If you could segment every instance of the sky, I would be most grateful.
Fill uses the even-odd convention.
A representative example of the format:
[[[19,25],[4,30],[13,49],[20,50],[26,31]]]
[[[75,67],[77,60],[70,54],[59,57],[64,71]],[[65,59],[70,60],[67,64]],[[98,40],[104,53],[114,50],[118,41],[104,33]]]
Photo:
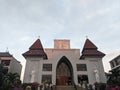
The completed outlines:
[[[111,57],[120,53],[120,40],[119,42],[120,34],[120,0],[0,0],[0,52],[3,52],[7,50],[18,60],[22,63],[23,67],[25,64],[25,60],[22,55],[25,51],[26,52],[29,48],[35,41],[39,35],[44,48],[53,48],[53,40],[56,39],[70,39],[71,41],[71,48],[80,48],[80,50],[82,50],[86,37],[87,36],[98,48],[98,49],[106,54],[106,56],[103,60],[104,65],[105,67],[105,71],[107,71],[110,69],[109,62],[109,60],[112,59],[108,57]]]

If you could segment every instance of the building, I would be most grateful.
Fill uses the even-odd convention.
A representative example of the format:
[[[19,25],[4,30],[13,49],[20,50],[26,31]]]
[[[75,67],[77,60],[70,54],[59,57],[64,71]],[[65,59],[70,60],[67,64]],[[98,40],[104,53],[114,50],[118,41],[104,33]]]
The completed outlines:
[[[71,85],[75,84],[77,85],[82,82],[85,81],[90,84],[94,84],[96,82],[101,82],[105,83],[106,81],[106,79],[103,67],[102,59],[105,55],[105,54],[97,50],[99,49],[88,39],[86,39],[83,49],[80,56],[80,49],[72,49],[70,46],[70,40],[54,40],[54,48],[46,48],[44,49],[40,40],[41,39],[37,39],[29,49],[27,52],[23,53],[23,57],[24,56],[26,60],[26,64],[24,77],[23,82],[26,83],[30,83],[35,82],[42,83],[48,81],[52,83],[54,85],[66,85],[71,84]]]
[[[110,61],[111,70],[114,70],[119,69],[120,71],[120,55],[117,56]]]
[[[6,74],[9,72],[14,73],[19,73],[17,74],[21,75],[21,72],[22,66],[19,61],[18,61],[8,52],[0,52],[0,64],[4,65],[3,66],[3,73]]]

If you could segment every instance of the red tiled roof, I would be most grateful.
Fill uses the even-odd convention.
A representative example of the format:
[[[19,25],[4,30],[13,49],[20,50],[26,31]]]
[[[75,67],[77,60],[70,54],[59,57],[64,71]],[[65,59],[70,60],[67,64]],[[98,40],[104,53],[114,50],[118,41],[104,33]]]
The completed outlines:
[[[97,47],[93,44],[95,43],[93,43],[88,39],[86,39],[86,41],[84,45],[84,49],[97,49]]]
[[[105,54],[97,50],[84,50],[84,52],[82,54],[85,56],[104,56]]]
[[[32,50],[36,50],[40,49],[43,50],[43,47],[41,43],[40,39],[37,39],[29,49]]]
[[[47,57],[46,53],[45,53],[42,45],[40,39],[38,39],[34,42],[36,43],[32,43],[34,44],[28,49],[30,50],[26,52],[22,55],[25,57],[29,56],[33,56],[44,57],[42,58],[47,59]]]
[[[24,53],[27,55],[36,55],[34,56],[41,55],[42,56],[46,53],[42,50],[30,50]]]
[[[93,43],[88,39],[86,39],[82,52],[82,56],[80,57],[91,56],[98,56],[102,57],[106,55],[105,54],[97,50],[98,49],[94,43]]]
[[[8,52],[0,52],[0,57],[12,57],[12,55]]]

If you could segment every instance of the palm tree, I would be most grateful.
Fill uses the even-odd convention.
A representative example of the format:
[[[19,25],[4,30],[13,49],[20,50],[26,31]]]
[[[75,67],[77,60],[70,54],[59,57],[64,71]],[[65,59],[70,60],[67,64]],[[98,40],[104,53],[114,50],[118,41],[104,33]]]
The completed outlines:
[[[4,90],[6,89],[7,90],[12,90],[10,89],[16,86],[19,86],[21,84],[20,77],[17,73],[9,73],[5,75],[3,79],[3,84]]]

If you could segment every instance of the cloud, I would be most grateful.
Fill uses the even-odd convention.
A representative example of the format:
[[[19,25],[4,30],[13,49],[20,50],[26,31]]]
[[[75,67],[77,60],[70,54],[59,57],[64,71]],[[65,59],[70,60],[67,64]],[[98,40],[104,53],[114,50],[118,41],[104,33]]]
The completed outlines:
[[[96,0],[78,0],[81,4],[82,6],[86,8],[94,2]]]
[[[28,36],[24,36],[26,37],[23,37],[19,40],[23,42],[30,40],[30,37]]]
[[[97,16],[102,16],[106,14],[107,14],[112,11],[111,8],[105,8],[103,9],[99,9],[94,12],[90,13],[92,12],[88,13],[88,15],[86,15],[86,18],[89,19],[95,18]]]
[[[111,28],[114,30],[119,30],[120,28],[120,22],[118,22],[111,24],[110,27]]]
[[[95,41],[95,44],[101,45],[101,50],[105,50],[109,47],[111,50],[115,49],[119,49],[119,41],[120,35],[119,37],[120,30],[119,32],[120,26],[120,15],[119,11],[120,7],[120,0],[114,0],[116,1],[110,0],[33,0],[18,0],[20,1],[12,0],[0,0],[0,32],[1,30],[0,37],[1,39],[0,44],[1,48],[3,48],[7,46],[14,49],[14,50],[19,49],[21,50],[17,52],[14,51],[12,52],[18,54],[18,52],[24,51],[35,41],[38,36],[40,36],[41,40],[44,45],[44,47],[50,47],[53,42],[53,39],[60,38],[66,38],[71,39],[73,47],[80,47],[81,43],[83,43],[86,35],[88,35],[93,42]],[[115,42],[116,42],[118,46],[116,46]]]

